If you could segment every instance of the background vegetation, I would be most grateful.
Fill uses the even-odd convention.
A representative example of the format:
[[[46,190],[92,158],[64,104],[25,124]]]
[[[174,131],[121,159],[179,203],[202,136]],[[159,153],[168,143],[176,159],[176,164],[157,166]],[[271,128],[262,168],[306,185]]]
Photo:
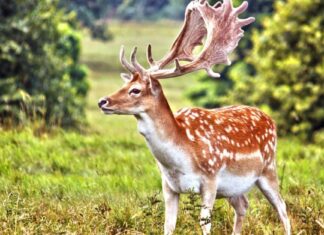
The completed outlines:
[[[85,68],[79,64],[81,35],[76,31],[76,22],[72,14],[65,15],[63,11],[58,9],[57,2],[53,1],[14,0],[9,2],[0,2],[0,73],[0,124],[7,126],[18,124],[25,124],[27,120],[41,118],[45,123],[66,126],[74,125],[83,120],[84,112],[85,96],[88,90],[88,85],[85,79],[86,73]]]
[[[266,5],[261,1],[257,5],[257,18],[262,19],[255,29],[252,24],[253,32],[248,32],[245,42],[241,44],[237,54],[238,62],[225,71],[226,79],[221,82],[202,77],[202,85],[189,92],[189,96],[198,104],[207,107],[216,107],[236,103],[254,105],[258,106],[275,118],[281,135],[294,134],[308,140],[317,135],[319,143],[322,139],[324,123],[324,99],[323,95],[324,73],[324,39],[323,35],[324,19],[323,13],[324,1],[304,1],[288,0],[287,2],[277,1],[275,5],[275,12],[271,15],[272,9],[270,0]],[[270,16],[264,18],[265,14]],[[264,16],[259,17],[259,13]]]
[[[66,74],[71,63],[78,67],[84,64],[88,66],[88,82],[72,83],[74,79],[70,78],[69,87],[73,90],[78,90],[80,84],[84,84],[84,91],[88,91],[88,96],[81,95],[83,114],[71,117],[84,118],[86,115],[87,127],[76,130],[55,127],[56,122],[47,122],[51,127],[50,131],[41,129],[37,119],[27,124],[27,119],[31,117],[21,108],[16,108],[26,116],[20,119],[24,124],[18,128],[9,128],[1,116],[0,140],[0,234],[161,234],[163,226],[164,208],[162,199],[160,177],[156,164],[143,139],[137,132],[134,117],[106,117],[97,108],[97,99],[111,93],[123,85],[119,75],[122,70],[118,60],[118,53],[120,45],[124,44],[129,52],[134,45],[139,45],[139,61],[145,65],[145,46],[151,42],[156,58],[163,57],[182,24],[172,21],[125,22],[109,20],[109,30],[113,38],[107,42],[95,41],[87,30],[76,33],[75,29],[79,27],[67,9],[63,11],[55,10],[56,14],[49,13],[49,19],[61,20],[67,18],[59,38],[69,39],[65,33],[70,32],[78,38],[78,47],[61,46],[63,56],[56,57],[64,67],[56,67],[62,76],[51,77],[46,69],[42,76],[34,76],[34,83],[39,85],[43,78],[48,82],[60,82]],[[288,129],[288,135],[279,140],[278,153],[278,171],[281,183],[281,190],[288,207],[294,234],[320,234],[324,232],[323,206],[324,181],[323,160],[324,150],[320,135],[311,142],[305,142]],[[250,206],[242,234],[282,234],[283,231],[275,212],[264,198],[256,189],[249,194]],[[222,79],[230,81],[227,96],[236,93],[246,99],[247,94],[257,93],[258,89],[264,87],[258,65],[251,60],[243,60],[244,69],[239,70],[239,62],[223,73]],[[209,92],[214,91],[219,82],[208,82],[203,71],[180,78],[163,81],[165,92],[174,111],[185,106],[192,106],[194,102],[200,102],[200,96],[191,100],[184,96],[183,91],[202,86],[210,88]],[[199,234],[200,230],[198,221],[199,209],[199,198],[193,195],[188,195],[181,198],[181,207],[176,234]],[[272,64],[275,60],[267,59],[267,54],[259,54],[253,43],[265,38],[263,51],[268,52],[270,47],[281,47],[283,57],[296,50],[289,50],[290,44],[282,44],[283,40],[276,41],[274,45],[266,41],[276,37],[288,35],[286,31],[275,31],[269,39],[261,34],[269,28],[262,24],[259,29],[264,31],[248,33],[252,38],[246,40],[247,50],[242,45],[239,51],[250,58],[263,55],[268,61],[269,70],[273,70]],[[225,200],[219,200],[215,205],[213,216],[213,234],[231,234],[233,211]],[[237,84],[232,77],[233,70],[240,71],[243,77],[239,82],[249,84],[255,78],[245,71],[251,67],[260,83],[255,82],[253,89],[238,94]],[[44,57],[32,50],[30,60],[23,60],[28,67],[23,72],[27,74],[37,73],[44,68],[34,61],[38,56],[45,63],[56,54]],[[0,38],[4,43],[0,44],[0,57],[16,54],[3,51],[12,35],[1,33]],[[52,85],[54,98],[63,92],[68,100],[76,97],[59,86]],[[5,8],[1,6],[0,30],[9,29],[8,24],[11,18],[3,14]],[[48,11],[39,11],[29,18],[40,24],[44,31],[52,24],[43,24],[39,17]],[[42,48],[56,48],[59,39],[43,45],[39,40],[33,40]],[[256,106],[263,108],[268,105],[267,112],[280,119],[268,104],[264,101]],[[73,57],[72,48],[77,48],[78,56],[81,50],[80,58],[73,62],[65,58]],[[271,15],[272,9],[269,4],[264,14],[270,17],[266,22],[277,19]],[[12,81],[13,86],[21,88],[19,77],[24,77],[18,74]],[[6,74],[5,63],[0,59],[0,74]],[[117,14],[118,1],[115,8],[109,8],[107,14]],[[4,87],[0,92],[1,98],[12,90]],[[323,58],[323,53],[313,51],[319,61]],[[61,108],[56,113],[64,113],[63,118],[68,117],[68,112]],[[225,97],[215,93],[214,101],[221,100]],[[26,42],[26,37],[17,42],[19,46]],[[278,85],[267,81],[269,89]],[[37,35],[39,28],[27,31]],[[55,5],[48,4],[41,7],[51,9]],[[313,82],[322,88],[323,84],[317,80]],[[303,132],[313,135],[312,128]],[[63,45],[70,45],[69,40],[63,40]],[[262,72],[267,73],[267,67],[262,65]],[[281,24],[272,22],[277,30]],[[0,81],[7,81],[7,77],[0,77]],[[295,69],[286,75],[293,76]],[[307,33],[302,38],[312,38]],[[20,93],[13,90],[11,94],[16,95]],[[275,8],[275,13],[284,6]],[[61,18],[56,18],[57,14],[63,14]],[[313,63],[304,67],[310,69]],[[31,99],[35,99],[33,94],[30,94]],[[298,31],[296,38],[302,33]],[[312,109],[319,111],[321,107]],[[289,88],[296,82],[291,82]],[[296,99],[300,96],[295,93]]]

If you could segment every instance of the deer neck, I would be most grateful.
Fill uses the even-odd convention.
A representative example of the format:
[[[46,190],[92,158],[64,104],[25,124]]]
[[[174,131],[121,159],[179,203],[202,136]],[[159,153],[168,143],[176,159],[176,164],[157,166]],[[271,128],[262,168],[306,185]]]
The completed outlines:
[[[141,134],[145,137],[148,142],[153,138],[158,138],[162,140],[169,140],[173,138],[175,134],[178,130],[178,126],[170,107],[166,99],[163,94],[159,97],[158,102],[153,109],[150,109],[136,116],[138,123],[138,129]]]
[[[155,157],[158,161],[160,163],[166,167],[173,167],[182,164],[175,156],[183,155],[183,152],[181,148],[180,140],[179,136],[181,132],[168,103],[164,96],[159,99],[159,103],[155,105],[154,110],[150,110],[137,116],[139,132],[144,136],[149,147],[151,151]]]

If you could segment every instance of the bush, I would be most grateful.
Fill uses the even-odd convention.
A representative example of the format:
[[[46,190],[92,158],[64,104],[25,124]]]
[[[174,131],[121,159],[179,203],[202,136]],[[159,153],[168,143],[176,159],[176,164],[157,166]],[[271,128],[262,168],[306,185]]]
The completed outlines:
[[[276,4],[276,13],[272,18],[268,18],[264,23],[265,30],[261,33],[255,32],[253,35],[253,42],[254,46],[251,55],[246,58],[256,69],[256,76],[247,75],[241,75],[242,80],[237,75],[232,77],[236,82],[235,90],[233,99],[238,100],[235,96],[240,93],[250,95],[239,98],[246,103],[259,105],[271,110],[273,116],[276,120],[281,134],[291,133],[310,138],[317,131],[324,127],[324,90],[321,88],[324,83],[324,62],[323,58],[324,50],[324,43],[322,30],[324,23],[324,17],[322,13],[324,10],[324,5],[323,1],[317,0],[313,1],[307,0],[300,1],[294,0],[290,0],[286,3],[280,2]],[[244,86],[241,83],[248,80],[251,81]]]
[[[106,0],[94,0],[90,1],[86,0],[69,0],[71,1],[59,0],[59,6],[68,12],[75,12],[79,21],[83,27],[86,27],[90,32],[92,37],[99,40],[103,41],[107,41],[113,38],[108,29],[108,27],[104,20],[108,11],[112,7],[116,7],[117,4],[120,4],[121,0],[110,1]]]
[[[125,20],[144,20],[148,19],[150,20],[158,18],[160,16],[156,13],[165,7],[166,7],[169,1],[167,0],[162,0],[158,1],[152,0],[125,0],[118,6],[117,11],[117,15],[120,19]]]
[[[273,12],[273,0],[249,0],[249,6],[246,13],[242,14],[241,18],[245,18],[253,15],[256,19],[256,22],[244,28],[245,36],[241,40],[232,57],[236,57],[232,61],[232,66],[217,66],[216,71],[221,71],[221,79],[217,80],[213,80],[205,75],[200,77],[201,85],[190,90],[187,93],[190,99],[194,100],[196,104],[209,108],[218,107],[229,104],[232,102],[236,103],[238,101],[228,100],[228,96],[230,96],[234,85],[231,75],[236,67],[242,68],[241,61],[244,61],[244,67],[250,75],[255,72],[255,68],[244,60],[247,55],[249,55],[252,48],[252,29],[263,30],[262,22],[264,18]],[[233,0],[233,6],[238,6],[243,2],[240,0]],[[215,4],[218,0],[211,0],[210,3]]]
[[[9,2],[0,2],[0,99],[0,121],[2,125],[10,124],[22,124],[28,120],[41,117],[46,123],[65,126],[75,125],[84,119],[84,112],[85,96],[88,90],[88,84],[86,80],[86,69],[79,64],[80,48],[80,37],[76,30],[75,18],[72,14],[66,15],[57,7],[57,1],[14,0]]]
[[[275,6],[276,12],[273,16],[265,19],[263,23],[264,30],[260,32],[254,31],[252,38],[253,48],[244,61],[234,65],[229,74],[233,82],[232,89],[224,96],[217,99],[223,104],[240,103],[259,106],[273,116],[277,122],[279,132],[283,134],[292,133],[304,137],[311,138],[315,132],[323,128],[324,124],[324,91],[321,87],[324,82],[324,63],[323,59],[324,49],[324,43],[322,30],[324,23],[324,2],[319,0],[312,1],[308,0],[299,1],[295,0],[289,0],[285,2],[277,2]]]

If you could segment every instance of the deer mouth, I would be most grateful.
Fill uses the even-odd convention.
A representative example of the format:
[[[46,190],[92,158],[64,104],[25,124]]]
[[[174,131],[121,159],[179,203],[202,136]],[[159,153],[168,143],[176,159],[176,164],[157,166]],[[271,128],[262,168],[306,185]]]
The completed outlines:
[[[116,111],[114,109],[106,108],[102,107],[101,110],[106,114],[112,114]]]

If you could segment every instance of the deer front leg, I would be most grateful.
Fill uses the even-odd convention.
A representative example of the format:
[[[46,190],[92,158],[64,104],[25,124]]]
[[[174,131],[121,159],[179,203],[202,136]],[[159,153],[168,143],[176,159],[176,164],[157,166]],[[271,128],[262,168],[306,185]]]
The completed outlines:
[[[164,231],[164,235],[171,235],[175,229],[176,225],[178,209],[179,198],[179,194],[175,192],[170,188],[165,180],[163,180],[162,183],[163,194],[165,202],[165,216]]]
[[[209,181],[209,182],[204,185],[203,185],[201,193],[202,199],[202,205],[200,217],[200,224],[202,229],[203,235],[205,235],[210,234],[211,228],[211,214],[216,197],[216,181]]]

